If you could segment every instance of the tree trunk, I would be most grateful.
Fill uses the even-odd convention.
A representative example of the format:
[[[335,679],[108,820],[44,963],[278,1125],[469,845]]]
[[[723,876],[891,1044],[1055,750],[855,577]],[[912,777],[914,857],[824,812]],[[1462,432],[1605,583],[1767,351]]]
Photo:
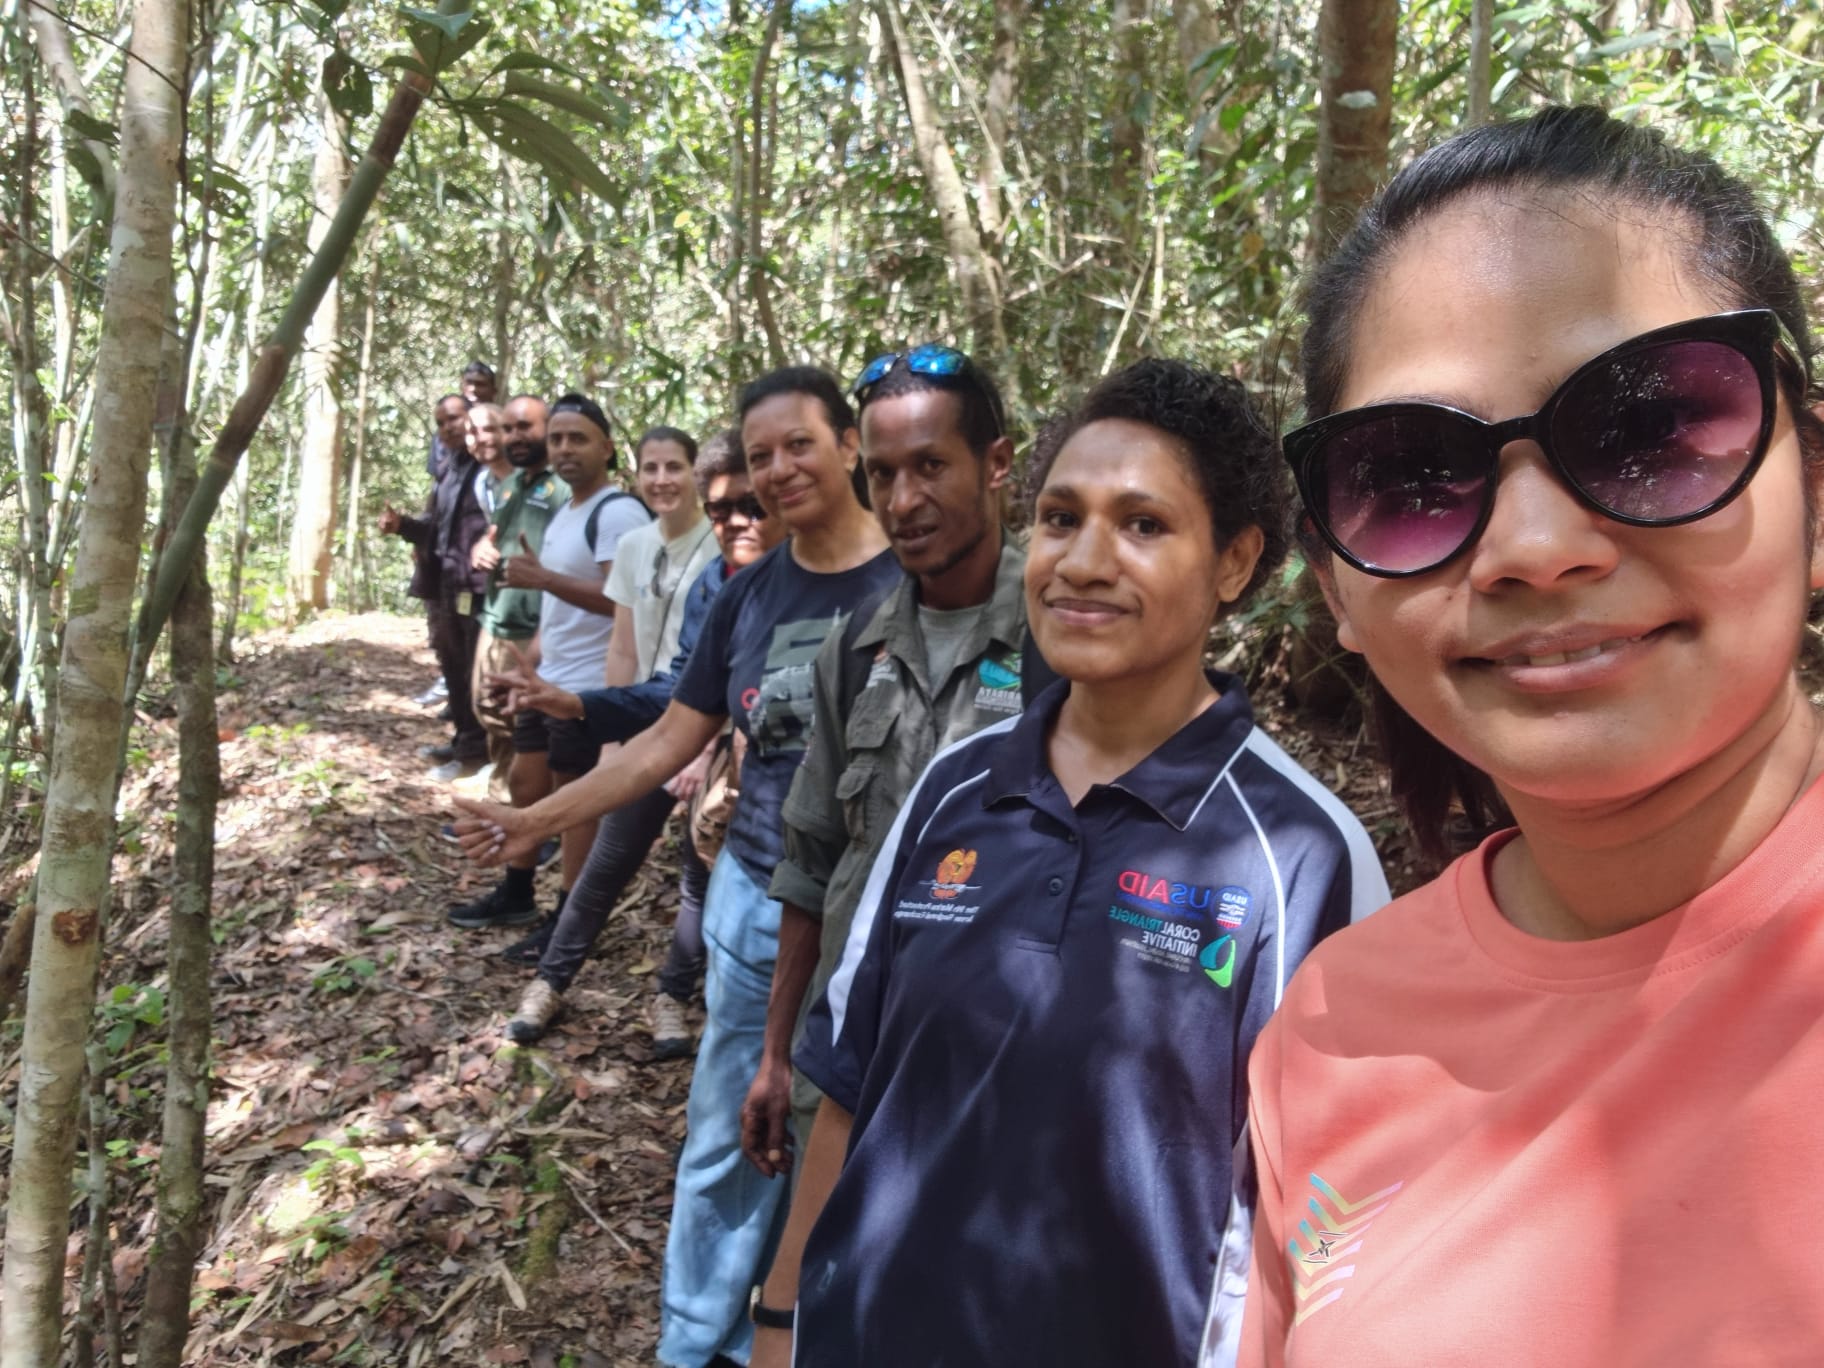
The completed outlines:
[[[137,1361],[140,1368],[179,1368],[183,1360],[194,1266],[205,1242],[205,1124],[208,1101],[208,1051],[211,1029],[210,968],[212,944],[210,932],[215,820],[220,790],[220,757],[214,687],[213,610],[204,554],[199,553],[172,613],[170,650],[178,726],[180,771],[176,812],[175,873],[168,932],[167,1061],[157,1193],[157,1233],[148,1264]],[[171,505],[179,510],[195,485],[194,448],[186,435],[173,456]]]
[[[306,408],[289,561],[289,593],[296,610],[328,608],[336,499],[342,451],[342,410],[335,386],[339,367],[339,284],[333,275],[313,314],[303,356]],[[318,251],[348,186],[348,163],[343,149],[344,125],[325,96],[320,96],[321,114],[318,144],[313,163],[314,211],[308,241],[311,252]]]
[[[344,542],[344,557],[346,576],[345,606],[351,611],[361,611],[365,605],[358,593],[360,565],[360,515],[368,416],[368,397],[377,295],[380,281],[379,268],[379,252],[375,250],[367,284],[361,348],[359,358],[355,426],[355,444],[347,494]]]
[[[882,20],[884,45],[899,79],[921,169],[938,212],[946,248],[976,352],[989,357],[1011,407],[1019,408],[1017,383],[1005,332],[997,265],[988,253],[969,211],[968,194],[932,105],[896,0],[875,0]]]
[[[1113,29],[1116,69],[1111,136],[1111,206],[1126,231],[1138,220],[1138,206],[1134,190],[1141,177],[1144,134],[1141,107],[1151,88],[1146,78],[1146,21],[1148,17],[1148,0],[1114,0]]]
[[[1006,145],[1018,102],[1019,55],[1018,36],[1024,17],[1024,0],[995,0],[988,72],[983,103],[984,154],[978,173],[978,209],[984,238],[997,246],[1005,233],[1007,184]]]
[[[773,0],[749,85],[753,141],[747,161],[749,173],[746,254],[749,278],[749,292],[767,344],[769,365],[776,368],[785,364],[786,355],[773,306],[764,255],[765,220],[768,205],[771,159],[767,137],[767,93],[770,83],[772,54],[785,21],[790,15],[793,0]]]
[[[163,331],[171,302],[175,180],[182,139],[188,0],[136,0],[121,102],[120,160],[94,382],[96,398],[90,481],[71,579],[60,669],[62,719],[45,802],[36,927],[23,1045],[0,1307],[0,1356],[10,1368],[49,1368],[58,1361],[60,1310],[79,1096],[99,955],[100,916],[108,886],[130,615],[138,571]]]
[[[1487,123],[1491,116],[1492,56],[1492,35],[1495,11],[1494,0],[1471,0],[1470,51],[1468,77],[1467,122],[1472,127]]]
[[[1371,198],[1386,170],[1391,126],[1391,84],[1396,54],[1398,9],[1396,0],[1324,0],[1319,21],[1321,100],[1315,198],[1311,228],[1311,260],[1322,260],[1347,232],[1360,208]]]

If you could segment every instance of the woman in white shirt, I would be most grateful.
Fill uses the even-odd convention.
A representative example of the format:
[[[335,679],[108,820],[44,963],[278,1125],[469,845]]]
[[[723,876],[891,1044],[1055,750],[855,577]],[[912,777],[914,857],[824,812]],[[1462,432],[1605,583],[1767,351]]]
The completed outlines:
[[[696,441],[679,429],[659,426],[643,434],[635,448],[636,492],[657,518],[621,537],[606,589],[617,607],[602,681],[609,687],[639,684],[675,657],[684,611],[684,594],[719,550],[699,495]],[[539,973],[509,1028],[515,1039],[535,1039],[557,1018],[563,993],[586,957],[607,918],[662,831],[677,797],[675,782],[604,818],[579,881],[553,916],[501,953],[513,963],[537,966]],[[663,1022],[655,1023],[655,1036],[667,1042],[666,1056],[687,1053],[691,1045],[678,996],[689,996],[688,986],[682,994],[661,992],[655,1011],[670,1009]],[[684,896],[700,895],[708,874],[686,842],[683,857]]]

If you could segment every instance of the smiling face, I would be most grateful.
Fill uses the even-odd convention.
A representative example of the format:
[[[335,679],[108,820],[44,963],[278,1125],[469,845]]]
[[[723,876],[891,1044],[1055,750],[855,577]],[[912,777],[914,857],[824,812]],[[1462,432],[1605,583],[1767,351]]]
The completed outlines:
[[[595,423],[580,413],[566,411],[550,416],[547,423],[546,442],[552,468],[575,491],[591,492],[603,482],[612,456],[612,447],[607,437]]]
[[[501,412],[491,406],[478,407],[469,412],[467,417],[470,449],[476,460],[484,465],[491,465],[501,457],[505,438],[505,427]]]
[[[746,474],[721,474],[709,480],[705,500],[706,506],[717,511],[711,518],[712,528],[724,560],[737,571],[753,563],[785,538],[785,529],[778,517],[766,516],[756,519],[743,510],[722,512],[729,505],[744,502],[751,494],[751,487]]]
[[[1091,422],[1072,435],[1057,454],[1035,504],[1035,521],[1024,575],[1030,630],[1043,656],[1060,675],[1081,682],[1106,682],[1178,669],[1199,670],[1207,635],[1222,604],[1234,600],[1245,588],[1261,549],[1257,528],[1218,549],[1208,506],[1179,443],[1157,428],[1126,419]]]
[[[695,502],[696,495],[692,462],[684,447],[674,440],[655,438],[645,442],[639,449],[636,480],[640,497],[656,515],[663,516]]]
[[[460,397],[452,396],[440,401],[434,412],[434,421],[437,435],[447,449],[454,451],[465,447],[468,406]]]
[[[1344,646],[1362,652],[1388,691],[1422,726],[1509,792],[1557,803],[1613,803],[1646,794],[1790,712],[1796,698],[1793,666],[1810,588],[1824,582],[1808,555],[1799,444],[1783,402],[1765,463],[1740,498],[1704,520],[1672,528],[1629,528],[1585,507],[1556,479],[1535,442],[1515,441],[1502,452],[1494,508],[1478,542],[1451,563],[1408,580],[1375,579],[1331,559],[1327,585]],[[1444,208],[1400,243],[1366,298],[1354,329],[1353,359],[1339,408],[1409,397],[1447,403],[1490,421],[1532,412],[1580,363],[1625,339],[1658,327],[1736,307],[1685,267],[1685,237],[1645,214],[1560,196],[1543,203],[1473,199]]]
[[[785,393],[770,396],[753,405],[742,418],[741,431],[753,488],[763,505],[793,533],[827,525],[856,502],[850,475],[858,459],[859,436],[855,428],[836,434],[821,401],[809,394]]]
[[[865,406],[861,419],[863,460],[873,511],[907,574],[935,578],[959,564],[999,528],[996,494],[1009,475],[1008,443],[996,443],[987,456],[977,456],[960,432],[961,404],[954,393],[924,388],[877,400]]]
[[[530,396],[520,396],[506,405],[506,455],[514,467],[532,469],[542,466],[547,460],[546,438],[547,406],[543,400]]]

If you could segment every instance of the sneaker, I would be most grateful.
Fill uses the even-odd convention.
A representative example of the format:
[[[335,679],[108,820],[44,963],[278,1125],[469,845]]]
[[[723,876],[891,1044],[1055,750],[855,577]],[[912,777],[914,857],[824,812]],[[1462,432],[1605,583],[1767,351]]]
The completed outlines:
[[[530,1044],[540,1039],[561,1016],[564,1008],[563,996],[542,978],[533,981],[523,993],[517,1012],[507,1025],[507,1034],[515,1043]]]
[[[467,929],[482,929],[523,925],[537,920],[538,915],[535,902],[529,897],[522,902],[513,898],[504,882],[479,898],[467,904],[451,907],[447,914],[448,921],[455,926]]]
[[[412,701],[418,706],[427,707],[446,698],[448,693],[447,682],[440,677],[427,689]]]
[[[444,744],[421,746],[418,750],[419,757],[441,763],[448,763],[456,758],[454,746],[445,742]]]
[[[524,937],[501,950],[500,956],[510,963],[526,967],[537,967],[557,925],[557,917],[552,915],[547,917]]]
[[[695,1042],[688,1025],[683,1004],[669,994],[659,993],[653,999],[650,1010],[652,1028],[654,1057],[659,1060],[684,1058],[694,1054]]]
[[[448,782],[476,775],[483,767],[483,761],[452,759],[427,771],[425,776],[430,780],[436,782]]]
[[[561,841],[557,838],[548,838],[541,845],[537,853],[537,866],[542,868],[561,854]]]

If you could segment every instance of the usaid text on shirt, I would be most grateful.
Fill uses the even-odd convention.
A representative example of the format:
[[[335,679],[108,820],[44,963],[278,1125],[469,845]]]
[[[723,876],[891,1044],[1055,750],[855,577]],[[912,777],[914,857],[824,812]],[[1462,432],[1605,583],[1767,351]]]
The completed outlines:
[[[1142,869],[1124,869],[1117,878],[1117,901],[1109,907],[1109,920],[1132,930],[1118,934],[1118,943],[1149,962],[1187,972],[1195,962],[1218,987],[1228,988],[1233,981],[1237,945],[1233,933],[1244,924],[1252,899],[1247,889],[1232,885],[1219,888],[1174,880]],[[1213,935],[1205,945],[1206,930]]]

